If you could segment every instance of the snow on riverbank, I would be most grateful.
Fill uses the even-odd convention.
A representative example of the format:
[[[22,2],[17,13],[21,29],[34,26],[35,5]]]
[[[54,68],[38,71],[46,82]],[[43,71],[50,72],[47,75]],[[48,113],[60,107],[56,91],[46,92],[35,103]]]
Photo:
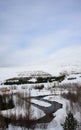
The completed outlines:
[[[60,94],[63,92],[58,89],[60,88],[54,88],[54,83],[49,83],[49,82],[47,83],[33,84],[29,84],[13,85],[3,85],[6,87],[10,88],[12,94],[13,93],[17,93],[15,94],[20,93],[20,94],[24,93],[28,93],[26,94],[30,93],[30,96],[33,97],[38,96],[42,96],[46,95],[48,96],[42,98],[52,101],[55,101],[59,103],[63,104],[63,108],[61,109],[60,109],[54,113],[55,117],[51,122],[51,123],[48,124],[47,130],[63,130],[62,126],[60,125],[63,123],[66,116],[66,109],[69,109],[70,111],[69,101],[61,97]],[[79,73],[81,69],[80,68],[78,69],[73,69],[69,67],[66,68],[68,68],[67,71],[68,71],[69,75],[66,76],[65,80],[60,83],[60,85],[68,83],[81,83],[81,74]],[[5,80],[9,78],[12,78],[18,76],[18,74],[24,70],[25,69],[11,68],[0,68],[0,83]],[[14,106],[16,107],[10,110],[6,110],[2,111],[2,114],[9,117],[10,115],[10,114],[19,116],[20,115],[25,116],[26,110],[26,106],[25,108],[23,104],[22,107],[20,107],[16,105]],[[40,119],[39,118],[39,117],[43,117],[45,114],[42,110],[39,109],[32,105],[31,104],[32,118]],[[37,104],[41,106],[47,107],[50,106],[50,103],[45,102],[37,100],[35,98],[30,100],[32,101],[30,102]],[[53,70],[54,77],[55,76],[61,74],[59,73],[66,70],[65,68],[59,68],[55,70]],[[35,85],[41,85],[43,84],[44,86],[44,88],[40,90],[39,89],[35,89]],[[76,72],[75,74],[71,74],[70,72],[76,70]],[[79,112],[77,116],[77,114],[75,115],[79,120]],[[11,130],[12,128],[9,124],[9,129],[7,130]],[[36,79],[32,78],[33,81],[36,81],[34,80]],[[16,99],[14,97],[14,99],[16,103]],[[19,129],[21,130],[22,129],[18,127],[18,129]],[[67,90],[64,91],[67,92]],[[38,130],[38,129],[39,128],[35,129]],[[2,88],[2,85],[1,86]]]

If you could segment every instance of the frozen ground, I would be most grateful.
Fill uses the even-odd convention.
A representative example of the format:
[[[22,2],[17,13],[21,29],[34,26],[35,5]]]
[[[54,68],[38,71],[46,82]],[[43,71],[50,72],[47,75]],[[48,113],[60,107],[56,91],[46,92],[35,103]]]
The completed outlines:
[[[0,85],[0,87],[4,87],[3,86],[7,87],[11,89],[11,92],[9,93],[20,93],[25,92],[29,93],[30,91],[31,97],[36,96],[50,95],[43,98],[46,99],[50,101],[55,101],[59,103],[62,103],[64,108],[60,109],[54,113],[55,117],[54,120],[51,121],[51,123],[49,123],[46,129],[49,130],[63,130],[62,125],[61,127],[61,123],[63,123],[66,116],[66,108],[68,107],[69,111],[70,109],[69,101],[61,97],[60,95],[62,92],[63,91],[59,91],[59,88],[53,89],[55,88],[52,88],[54,84],[52,83],[44,83],[44,88],[42,90],[38,90],[34,89],[34,86],[37,85],[42,85],[40,84],[27,84],[21,85],[23,84],[19,85],[7,85],[9,86],[4,85]],[[65,79],[65,80],[60,83],[62,86],[62,84],[75,83],[81,83],[81,68],[79,67],[80,68],[73,66],[75,67],[70,68],[70,66],[63,67],[63,66],[57,69],[53,70],[53,73],[52,71],[48,71],[49,73],[52,72],[51,74],[55,76],[60,74],[61,73],[68,73]],[[20,69],[22,68],[17,69],[19,68],[0,68],[0,83],[9,78],[14,78],[12,77],[21,76],[18,74],[22,74],[22,76],[24,72],[25,73],[26,68],[25,70],[25,68]],[[18,112],[20,115],[21,113],[24,117],[26,109],[24,107],[22,108],[17,106],[11,110],[6,110],[2,111],[3,115],[8,116],[11,114],[9,113],[16,114],[17,114],[18,117]],[[32,110],[34,111],[33,114],[33,119],[34,117],[38,119],[40,117],[42,117],[46,114],[41,110],[40,110],[32,105]],[[50,104],[45,102],[34,99],[32,99],[31,102],[37,104],[41,106],[48,107],[50,106]],[[10,124],[8,130],[12,130],[14,129],[21,130],[21,128],[19,127],[14,127],[11,125]],[[79,121],[80,119],[80,112],[75,112],[75,116]],[[35,81],[35,78],[31,79],[34,81]],[[67,89],[65,92],[67,93]],[[39,128],[35,129],[38,130],[38,129]],[[32,71],[31,72],[32,74]],[[19,112],[20,110],[20,113]]]

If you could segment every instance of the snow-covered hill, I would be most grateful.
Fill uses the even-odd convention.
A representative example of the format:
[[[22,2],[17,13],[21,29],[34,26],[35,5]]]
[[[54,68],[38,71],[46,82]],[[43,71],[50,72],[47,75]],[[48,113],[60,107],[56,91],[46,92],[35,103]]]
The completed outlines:
[[[42,71],[23,71],[18,73],[18,77],[35,77],[33,78],[38,77],[51,77],[52,75],[46,72]]]
[[[24,71],[23,69],[17,68],[0,68],[0,82],[1,82],[7,79],[16,78],[14,77],[18,78],[31,77],[31,78],[44,77],[49,77],[53,76],[49,73],[42,71]]]
[[[77,80],[79,77],[80,80],[80,76],[78,76],[76,75],[78,74],[80,75],[81,73],[81,65],[75,65],[67,64],[69,65],[63,64],[61,65],[55,65],[55,66],[51,68],[48,66],[46,66],[42,68],[41,67],[39,68],[40,67],[32,68],[31,67],[29,68],[24,67],[20,68],[22,67],[18,68],[19,67],[13,68],[0,68],[0,82],[3,82],[4,80],[16,77],[33,77],[31,78],[35,77],[33,78],[39,77],[43,77],[58,76],[64,74],[70,76],[70,75],[74,75],[75,78],[77,76]],[[75,82],[73,81],[76,80],[76,79],[73,79],[74,80],[69,80],[67,81],[71,81]],[[38,70],[42,70],[43,71],[38,71]],[[66,80],[65,81],[66,83]]]

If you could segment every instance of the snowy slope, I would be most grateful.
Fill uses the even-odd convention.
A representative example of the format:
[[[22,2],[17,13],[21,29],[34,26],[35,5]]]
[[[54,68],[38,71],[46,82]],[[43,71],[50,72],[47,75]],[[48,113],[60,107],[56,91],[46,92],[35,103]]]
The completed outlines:
[[[27,70],[23,68],[0,68],[0,81],[2,81],[10,78],[17,77],[48,77],[52,76],[52,75],[46,72],[40,71],[27,71],[29,70],[25,71]]]
[[[37,76],[41,77],[39,76],[46,77],[50,77],[51,75],[55,76],[59,76],[61,74],[65,74],[69,75],[74,74],[75,75],[74,78],[76,75],[77,74],[81,74],[81,65],[71,65],[67,64],[69,65],[65,65],[61,64],[63,65],[57,65],[53,67],[55,68],[49,68],[48,66],[44,68],[42,68],[42,71],[38,71],[38,68],[34,68],[36,69],[32,68],[31,71],[29,68],[23,67],[17,68],[19,67],[13,68],[0,68],[0,82],[1,82],[7,79],[15,77],[39,77]],[[79,78],[81,77],[77,76],[78,79],[81,79]],[[41,69],[40,67],[39,70]]]
[[[51,74],[41,71],[22,71],[24,72],[19,72],[18,75],[18,77],[48,77],[53,76]]]

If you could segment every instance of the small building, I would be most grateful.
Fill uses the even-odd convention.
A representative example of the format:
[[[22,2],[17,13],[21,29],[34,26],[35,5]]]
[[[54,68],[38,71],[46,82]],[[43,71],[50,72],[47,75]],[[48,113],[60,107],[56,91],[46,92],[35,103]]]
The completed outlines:
[[[10,89],[9,88],[0,86],[0,92],[4,93],[9,92],[10,92]]]

